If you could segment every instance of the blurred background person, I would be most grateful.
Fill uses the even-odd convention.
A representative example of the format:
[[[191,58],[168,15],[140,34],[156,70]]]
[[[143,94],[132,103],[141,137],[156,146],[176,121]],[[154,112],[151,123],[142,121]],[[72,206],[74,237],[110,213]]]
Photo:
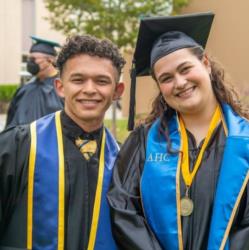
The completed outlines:
[[[37,37],[31,36],[34,42],[30,49],[30,53],[27,64],[27,71],[34,77],[26,84],[18,89],[15,94],[11,102],[7,115],[6,127],[30,123],[31,122],[41,117],[51,113],[63,109],[63,101],[57,94],[54,87],[54,81],[58,75],[55,66],[55,62],[56,52],[55,47],[61,47],[58,43],[42,39]]]

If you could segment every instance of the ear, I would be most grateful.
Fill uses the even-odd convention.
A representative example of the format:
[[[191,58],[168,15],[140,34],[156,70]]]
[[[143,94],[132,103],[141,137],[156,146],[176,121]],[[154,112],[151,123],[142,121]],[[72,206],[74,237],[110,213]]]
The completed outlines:
[[[55,88],[58,95],[63,98],[65,97],[64,92],[64,87],[62,82],[60,78],[56,78],[54,82]]]
[[[50,56],[50,54],[47,58],[47,61],[50,63],[54,64],[55,62],[55,57],[54,56]]]
[[[123,82],[119,82],[121,83],[117,83],[115,87],[115,91],[113,96],[113,100],[116,100],[120,98],[124,91],[124,87],[125,89],[124,84]]]
[[[210,61],[207,55],[208,54],[204,54],[203,59],[202,57],[202,61],[204,65],[207,69],[208,73],[211,74],[211,66]]]

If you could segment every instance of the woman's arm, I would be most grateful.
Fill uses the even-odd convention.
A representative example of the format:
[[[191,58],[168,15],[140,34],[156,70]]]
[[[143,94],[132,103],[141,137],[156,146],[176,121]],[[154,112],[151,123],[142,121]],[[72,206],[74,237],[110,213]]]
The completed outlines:
[[[108,195],[108,199],[111,207],[112,224],[114,237],[118,245],[119,249],[126,250],[153,250],[162,249],[153,233],[147,223],[144,217],[140,194],[140,179],[143,167],[145,156],[145,127],[140,127],[131,134],[121,149],[116,161],[115,168],[114,166],[113,181]]]

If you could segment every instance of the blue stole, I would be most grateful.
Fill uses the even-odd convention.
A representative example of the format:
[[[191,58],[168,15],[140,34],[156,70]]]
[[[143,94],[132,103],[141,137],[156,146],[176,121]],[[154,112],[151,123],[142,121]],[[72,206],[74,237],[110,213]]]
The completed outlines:
[[[40,250],[64,250],[65,247],[64,242],[65,230],[64,225],[65,187],[64,152],[60,116],[60,112],[56,112],[42,118],[31,124],[31,142],[29,164],[28,189],[27,234],[27,249]],[[106,196],[109,186],[115,159],[119,149],[115,140],[107,129],[104,128],[101,149],[103,161],[102,168],[102,172],[98,177],[98,183],[102,185],[97,187],[94,208],[94,214],[91,229],[88,249],[103,250],[115,250],[116,246],[112,237],[111,229],[109,208]]]
[[[102,188],[101,203],[99,215],[98,214],[99,219],[98,221],[96,237],[94,249],[97,250],[117,250],[116,244],[112,236],[110,217],[110,209],[109,204],[107,198],[107,192],[108,192],[112,176],[113,167],[119,150],[119,147],[112,135],[107,129],[105,129],[106,133],[105,155],[105,166],[103,183]],[[91,249],[88,245],[88,250],[92,250]]]
[[[164,136],[159,134],[160,121],[158,119],[150,129],[148,134],[146,150],[146,158],[143,172],[141,180],[141,193],[145,216],[161,245],[164,249],[174,250],[183,249],[180,209],[180,168],[181,160],[180,153],[170,154],[167,151],[167,143]],[[223,121],[227,135],[223,157],[214,200],[213,212],[212,217],[207,250],[213,250],[223,249],[229,250],[229,233],[239,204],[249,178],[249,122],[234,113],[229,105],[224,104],[222,107],[224,117]],[[173,150],[181,150],[181,137],[177,117],[175,114],[169,122],[169,133]]]

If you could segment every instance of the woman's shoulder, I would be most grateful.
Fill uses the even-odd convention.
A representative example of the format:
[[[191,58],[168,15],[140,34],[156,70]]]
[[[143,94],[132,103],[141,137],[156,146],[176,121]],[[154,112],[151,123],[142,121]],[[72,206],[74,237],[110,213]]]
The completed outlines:
[[[135,148],[140,148],[141,146],[144,147],[147,135],[149,128],[149,126],[144,124],[142,124],[138,126],[132,131],[131,131],[129,135],[123,144],[121,148],[122,151],[131,150],[135,150]]]
[[[141,124],[135,128],[130,134],[128,137],[129,138],[134,140],[137,139],[145,139],[148,133],[150,126],[147,124]]]

